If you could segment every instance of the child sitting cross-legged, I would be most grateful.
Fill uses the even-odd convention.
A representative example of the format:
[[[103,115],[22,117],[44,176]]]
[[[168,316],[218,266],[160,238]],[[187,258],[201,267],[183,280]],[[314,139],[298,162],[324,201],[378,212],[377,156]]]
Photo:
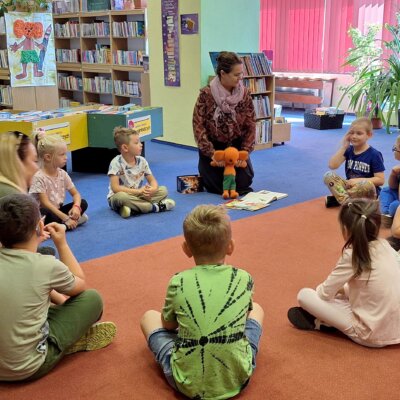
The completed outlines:
[[[141,156],[143,146],[140,140],[139,134],[133,129],[121,127],[114,128],[114,142],[121,154],[115,157],[110,164],[108,174],[110,178],[109,192],[107,197],[110,206],[113,210],[118,211],[123,218],[127,218],[131,215],[132,211],[136,214],[142,213],[159,212],[170,210],[174,208],[175,204],[174,200],[167,198],[168,192],[166,186],[158,186],[157,180],[153,176],[148,163],[145,158]],[[145,178],[147,183],[143,185]]]
[[[256,365],[256,356],[262,331],[263,311],[259,305],[252,302],[253,292],[253,280],[249,273],[225,263],[226,256],[231,255],[234,249],[230,221],[223,207],[209,205],[200,205],[186,216],[183,224],[184,236],[183,250],[186,255],[194,258],[195,267],[176,274],[170,280],[162,313],[151,310],[145,313],[141,321],[142,331],[152,352],[160,365],[169,384],[175,389],[193,399],[226,399],[235,396],[247,385]]]
[[[38,205],[32,197],[26,194],[11,194],[0,199],[0,241],[3,247],[0,248],[0,309],[1,321],[0,338],[0,381],[18,381],[38,379],[48,373],[65,355],[77,352],[100,349],[111,343],[116,333],[116,326],[110,322],[96,323],[101,317],[103,310],[102,299],[96,290],[86,289],[85,275],[69,247],[66,238],[64,225],[54,223],[44,226]],[[43,255],[36,252],[39,243],[49,235],[54,242],[59,253],[60,261],[50,255]],[[70,297],[58,306],[50,306],[50,292],[53,290]]]

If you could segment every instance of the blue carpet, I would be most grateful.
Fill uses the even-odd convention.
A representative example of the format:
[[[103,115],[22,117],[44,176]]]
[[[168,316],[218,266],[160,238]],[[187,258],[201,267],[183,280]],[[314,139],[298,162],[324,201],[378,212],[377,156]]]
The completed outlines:
[[[207,193],[181,194],[176,191],[176,175],[197,174],[197,150],[184,148],[157,142],[146,142],[146,158],[159,184],[167,186],[171,197],[176,201],[177,205],[173,211],[156,214],[141,215],[124,220],[117,214],[109,209],[106,199],[108,188],[108,179],[106,175],[96,174],[71,173],[71,177],[81,194],[89,203],[89,222],[76,230],[68,233],[68,242],[79,261],[95,258],[173,237],[182,234],[182,223],[185,216],[197,204],[219,204],[223,202],[220,196]],[[327,191],[322,181],[322,176],[327,170],[328,159],[339,146],[340,141],[354,117],[346,116],[343,128],[336,130],[317,130],[304,128],[302,111],[285,111],[283,115],[287,117],[292,124],[291,141],[283,145],[252,153],[252,161],[256,175],[254,180],[253,189],[257,191],[264,189],[290,194],[287,198],[274,202],[268,208],[254,212],[231,210],[230,215],[233,220],[239,219],[270,211],[326,195]],[[388,135],[384,129],[375,131],[370,143],[382,152],[387,170],[389,171],[395,163],[391,150],[396,135]],[[343,167],[338,171],[343,174]]]

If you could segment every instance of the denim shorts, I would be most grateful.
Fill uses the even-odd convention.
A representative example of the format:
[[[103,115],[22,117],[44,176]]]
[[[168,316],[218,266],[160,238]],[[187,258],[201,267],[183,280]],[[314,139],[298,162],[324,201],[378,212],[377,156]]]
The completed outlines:
[[[177,333],[174,331],[170,331],[163,328],[160,328],[153,331],[148,338],[148,345],[155,356],[156,361],[161,367],[168,383],[176,390],[178,390],[173,377],[171,366],[171,356],[175,341],[177,338]],[[262,332],[262,327],[255,319],[247,319],[245,327],[245,335],[248,340],[252,350],[252,363],[253,371],[256,367],[256,356],[258,352],[259,343]]]

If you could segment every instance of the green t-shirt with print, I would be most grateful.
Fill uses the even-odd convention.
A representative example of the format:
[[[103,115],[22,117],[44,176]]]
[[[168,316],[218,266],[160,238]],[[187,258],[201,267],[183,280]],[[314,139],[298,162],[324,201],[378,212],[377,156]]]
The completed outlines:
[[[244,383],[248,380],[252,373],[252,353],[250,345],[244,333],[248,313],[252,308],[253,279],[246,271],[227,265],[201,265],[177,274],[170,279],[163,311],[163,316],[166,321],[177,321],[179,325],[178,335],[171,358],[171,365],[175,382],[179,390],[190,398],[205,399],[223,399],[232,397],[239,393]]]

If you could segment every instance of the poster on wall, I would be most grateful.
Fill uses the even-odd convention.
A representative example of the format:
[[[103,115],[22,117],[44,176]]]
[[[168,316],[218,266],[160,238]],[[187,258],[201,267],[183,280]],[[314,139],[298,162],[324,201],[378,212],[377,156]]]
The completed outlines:
[[[198,14],[182,14],[181,17],[181,33],[182,35],[187,34],[185,35],[192,34],[197,34],[199,29],[198,26]]]
[[[161,10],[162,26],[163,53],[164,67],[164,82],[165,86],[180,86],[179,41],[178,3],[178,0],[162,0]]]
[[[56,85],[56,66],[54,44],[54,37],[51,13],[34,13],[10,12],[5,14],[7,38],[8,57],[11,82],[11,87],[36,86],[52,86]]]
[[[134,129],[139,135],[140,139],[146,136],[151,135],[151,115],[147,115],[141,117],[135,118],[128,120],[128,128]]]

